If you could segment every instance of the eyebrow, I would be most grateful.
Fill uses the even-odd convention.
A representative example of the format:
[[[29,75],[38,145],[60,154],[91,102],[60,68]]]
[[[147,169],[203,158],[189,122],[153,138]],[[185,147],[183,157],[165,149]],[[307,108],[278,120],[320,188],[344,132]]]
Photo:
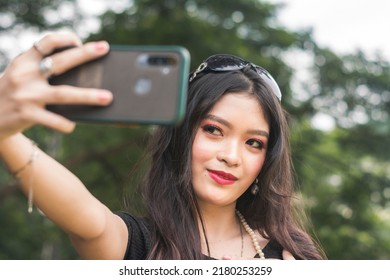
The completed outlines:
[[[230,129],[233,127],[231,123],[215,115],[209,114],[207,115],[206,115],[205,119],[209,119],[217,122],[229,128]],[[253,134],[266,137],[269,138],[269,133],[263,130],[253,129],[246,131],[250,134]]]

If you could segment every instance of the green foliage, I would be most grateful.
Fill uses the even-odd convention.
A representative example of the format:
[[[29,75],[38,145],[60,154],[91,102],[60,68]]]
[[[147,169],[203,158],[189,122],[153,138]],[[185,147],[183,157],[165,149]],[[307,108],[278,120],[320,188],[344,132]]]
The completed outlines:
[[[301,189],[305,196],[306,201],[310,211],[313,224],[329,258],[334,259],[388,259],[390,246],[389,240],[384,233],[389,229],[389,190],[390,180],[388,176],[389,162],[379,160],[370,153],[362,154],[345,143],[352,143],[350,137],[350,131],[340,128],[328,133],[313,130],[307,125],[300,125],[293,126],[293,148],[294,162],[297,169]]]
[[[203,0],[169,0],[165,1],[135,0],[121,11],[108,9],[100,18],[101,28],[96,34],[90,34],[88,40],[103,39],[116,44],[167,44],[182,45],[190,49],[193,69],[206,57],[214,53],[232,53],[247,58],[269,70],[281,86],[283,94],[283,105],[291,116],[291,139],[293,159],[300,190],[315,233],[330,259],[390,259],[390,212],[390,151],[387,146],[390,141],[389,113],[390,109],[390,63],[380,58],[368,59],[363,52],[340,56],[330,50],[318,47],[308,31],[293,32],[275,24],[279,8],[264,1],[244,0],[207,1]],[[143,153],[151,127],[126,128],[86,125],[79,125],[74,134],[65,136],[37,126],[26,133],[39,143],[40,147],[59,160],[82,180],[92,193],[114,211],[126,208],[133,212],[142,212],[142,203],[137,188],[145,166]],[[26,214],[26,199],[18,190],[16,184],[8,174],[5,168],[0,168],[0,259],[71,259],[78,258],[66,236],[49,221],[36,211],[31,215]],[[46,21],[44,14],[65,3],[72,5],[73,1],[0,1],[0,15],[14,13],[14,24],[0,27],[4,30],[10,30],[19,24],[37,28],[56,27],[59,23]],[[290,51],[303,52],[314,60],[310,70],[313,79],[301,82],[305,98],[298,98],[298,92],[293,92],[290,87],[293,71],[284,59]],[[311,124],[312,118],[319,112],[327,114],[335,120],[336,128],[329,132],[317,130]],[[74,19],[61,23],[76,28],[82,14],[75,14]],[[23,13],[28,6],[29,13]],[[32,5],[36,5],[32,13]]]
[[[0,9],[2,17],[8,18],[4,21],[1,21],[0,26],[0,31],[7,31],[11,28],[17,27],[18,25],[25,26],[32,26],[40,28],[47,28],[53,26],[45,19],[45,12],[51,9],[55,9],[59,7],[61,3],[68,2],[74,2],[71,0],[66,1],[58,0],[36,0],[32,1],[20,0],[15,0],[11,1],[7,0],[0,0]]]

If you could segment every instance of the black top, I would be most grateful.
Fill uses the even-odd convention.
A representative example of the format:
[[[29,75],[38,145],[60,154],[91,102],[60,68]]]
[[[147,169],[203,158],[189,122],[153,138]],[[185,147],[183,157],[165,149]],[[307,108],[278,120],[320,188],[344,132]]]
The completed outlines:
[[[128,230],[128,243],[126,251],[124,258],[126,260],[142,260],[146,259],[147,255],[151,248],[151,228],[146,219],[133,216],[125,212],[117,212],[116,214],[122,218],[127,226]],[[262,249],[265,256],[265,258],[269,258],[282,259],[282,251],[283,249],[279,243],[271,239],[266,246]],[[256,254],[255,258],[259,258],[258,254]]]

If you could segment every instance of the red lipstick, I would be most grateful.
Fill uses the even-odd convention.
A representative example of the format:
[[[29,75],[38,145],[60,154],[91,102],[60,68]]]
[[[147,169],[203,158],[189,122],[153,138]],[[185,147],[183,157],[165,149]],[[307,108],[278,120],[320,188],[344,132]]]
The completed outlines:
[[[234,175],[222,171],[214,170],[208,170],[208,173],[211,178],[216,182],[221,185],[230,185],[234,183],[237,179]]]

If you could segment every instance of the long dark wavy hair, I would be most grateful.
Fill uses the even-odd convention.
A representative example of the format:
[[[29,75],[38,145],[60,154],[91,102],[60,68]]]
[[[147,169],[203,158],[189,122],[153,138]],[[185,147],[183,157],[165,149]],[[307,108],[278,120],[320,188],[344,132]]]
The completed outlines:
[[[198,228],[199,209],[192,184],[191,157],[192,146],[196,131],[201,121],[224,94],[243,92],[253,94],[257,99],[269,124],[270,130],[270,137],[265,161],[258,178],[260,189],[257,195],[251,194],[249,189],[237,200],[237,208],[243,215],[251,227],[258,230],[264,237],[275,240],[285,249],[291,252],[298,259],[321,259],[326,258],[317,244],[303,228],[294,215],[293,206],[293,176],[288,137],[288,126],[285,113],[281,106],[279,101],[258,75],[248,67],[238,71],[224,72],[200,73],[189,85],[185,118],[179,126],[161,126],[154,133],[148,148],[151,163],[142,186],[142,192],[145,203],[147,214],[152,230],[152,246],[148,255],[148,259],[204,259],[201,249],[200,233],[202,229]]]

